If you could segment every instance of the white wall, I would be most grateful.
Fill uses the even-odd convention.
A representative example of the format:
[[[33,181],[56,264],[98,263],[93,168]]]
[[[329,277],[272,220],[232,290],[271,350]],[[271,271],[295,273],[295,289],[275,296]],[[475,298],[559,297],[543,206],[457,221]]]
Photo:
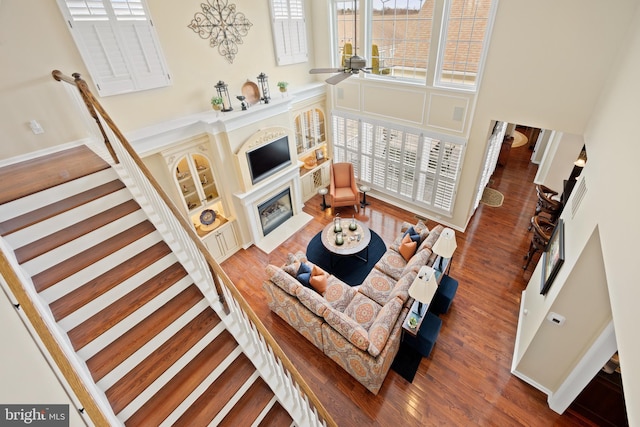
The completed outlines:
[[[31,337],[15,309],[3,289],[0,289],[0,341],[3,347],[0,368],[0,403],[5,404],[62,404],[69,405],[69,426],[79,426],[85,424],[77,409],[65,391],[37,346]]]
[[[640,225],[637,218],[640,207],[637,185],[640,180],[640,170],[637,166],[637,161],[640,157],[640,146],[636,140],[640,93],[640,82],[637,77],[640,73],[640,8],[636,8],[632,24],[625,36],[628,42],[621,46],[620,58],[611,65],[612,72],[594,110],[593,116],[585,132],[585,139],[589,158],[585,178],[593,195],[592,202],[588,208],[598,224],[601,235],[605,266],[620,357],[621,368],[630,425],[640,425],[640,347],[638,336],[640,289],[637,278],[638,257],[634,249],[640,239]]]
[[[564,187],[564,180],[568,179],[574,167],[574,163],[578,157],[581,150],[584,145],[584,140],[581,135],[569,134],[555,131],[554,136],[547,145],[534,181],[537,183],[542,184],[562,194]]]
[[[541,262],[537,267],[523,295],[523,307],[526,313],[520,320],[518,346],[515,350],[516,362],[513,367],[520,374],[536,383],[551,394],[557,390],[576,364],[583,356],[611,320],[611,310],[605,274],[599,233],[597,227],[589,236],[586,242],[582,241],[584,234],[580,233],[580,220],[573,221],[568,217],[565,221],[565,261],[546,295],[540,295],[541,279]],[[554,324],[547,319],[549,313],[559,314],[566,319],[563,325]],[[585,213],[581,207],[580,212]]]
[[[313,64],[313,54],[310,62],[280,67],[276,66],[271,33],[270,11],[267,1],[234,0],[237,10],[244,13],[253,25],[243,40],[233,64],[229,64],[217,51],[188,27],[196,12],[201,11],[202,0],[171,2],[159,0],[147,0],[165,54],[172,79],[172,86],[147,91],[101,98],[100,101],[124,133],[188,115],[211,110],[209,100],[215,93],[214,85],[220,80],[227,82],[235,107],[240,108],[236,98],[247,79],[255,82],[258,74],[265,72],[269,77],[271,92],[277,96],[277,80],[290,81],[290,91],[315,80],[307,71]],[[92,85],[90,77],[73,41],[55,1],[27,0],[4,0],[0,5],[0,61],[3,65],[2,80],[0,84],[0,133],[3,143],[0,153],[0,160],[79,139],[87,135],[80,120],[66,110],[68,99],[61,83],[54,81],[50,74],[52,70],[58,69],[67,74],[78,72]],[[32,118],[38,120],[45,130],[44,134],[34,136],[27,124]],[[309,19],[307,24],[310,40],[313,33],[313,21]],[[307,0],[306,9],[311,10],[311,1]],[[56,107],[63,102],[64,108]]]
[[[640,91],[640,83],[636,77],[640,72],[640,9],[635,5],[626,12],[632,20],[630,26],[625,25],[616,55],[611,61],[610,70],[600,95],[593,107],[593,112],[583,131],[589,159],[581,175],[586,185],[587,191],[575,217],[570,218],[571,202],[562,214],[568,221],[568,258],[555,284],[562,287],[546,298],[530,304],[531,310],[540,316],[551,310],[549,303],[575,286],[571,277],[593,270],[595,259],[586,263],[573,255],[590,248],[590,236],[597,230],[601,247],[603,267],[601,272],[583,277],[581,286],[585,296],[593,299],[579,302],[584,308],[593,311],[593,305],[602,295],[605,284],[609,297],[619,355],[628,416],[630,425],[638,425],[640,421],[640,365],[640,344],[637,338],[637,326],[640,322],[640,314],[637,307],[640,291],[637,285],[637,258],[633,250],[640,236],[640,226],[636,218],[640,203],[637,194],[636,184],[640,179],[636,164],[640,154],[640,148],[634,141]],[[521,361],[544,350],[545,346],[535,346],[533,337],[525,350],[528,338],[521,344]],[[537,380],[544,381],[546,374],[541,367],[520,366]],[[592,324],[590,328],[586,324],[581,333],[584,337],[587,332],[596,337],[599,328]],[[542,327],[532,326],[533,334],[523,334],[521,338],[546,334]],[[536,269],[527,289],[535,287],[540,275]],[[550,340],[546,346],[562,346],[562,340]],[[562,378],[559,374],[556,379],[547,383],[554,388]],[[606,310],[602,309],[596,315],[606,314]],[[524,330],[532,325],[520,325]]]

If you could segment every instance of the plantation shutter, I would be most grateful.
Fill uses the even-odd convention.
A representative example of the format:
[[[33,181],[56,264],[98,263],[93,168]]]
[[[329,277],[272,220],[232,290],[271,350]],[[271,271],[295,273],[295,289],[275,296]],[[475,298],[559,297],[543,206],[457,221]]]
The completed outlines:
[[[68,24],[74,40],[100,95],[105,96],[155,88],[169,85],[170,78],[156,33],[143,0],[58,0],[58,4]]]
[[[420,165],[419,176],[419,185],[417,193],[417,198],[435,208],[449,212],[452,210],[462,153],[462,145],[429,138],[425,138]]]
[[[368,183],[372,183],[373,169],[373,146],[374,148],[373,131],[374,126],[370,123],[364,122],[362,124],[361,139],[361,157],[360,172],[359,176],[360,180]]]
[[[383,133],[386,139],[387,156],[386,171],[386,182],[385,189],[393,193],[397,193],[399,188],[400,174],[400,167],[402,156],[402,148],[403,132],[399,130],[386,128]]]
[[[415,133],[405,132],[404,147],[403,149],[401,177],[399,191],[402,196],[409,197],[413,197],[415,177],[415,173],[417,164],[417,156],[419,148],[420,135]]]
[[[501,146],[502,141],[506,132],[507,123],[498,121],[495,126],[494,131],[490,138],[485,158],[482,175],[479,184],[474,203],[474,210],[478,207],[484,191],[484,189],[489,182],[491,176],[495,170]]]
[[[353,162],[358,181],[389,195],[448,214],[452,212],[464,148],[464,141],[448,136],[444,137],[447,141],[427,136],[420,130],[392,125],[341,112],[333,114],[333,138],[334,162]]]
[[[303,0],[271,0],[272,24],[273,37],[274,41],[277,66],[285,65],[304,62],[308,61],[306,29],[306,25],[304,17]]]
[[[383,189],[386,188],[386,163],[387,147],[386,143],[387,139],[386,134],[386,130],[383,126],[376,125],[374,129],[374,144],[373,169],[372,184],[375,186]]]

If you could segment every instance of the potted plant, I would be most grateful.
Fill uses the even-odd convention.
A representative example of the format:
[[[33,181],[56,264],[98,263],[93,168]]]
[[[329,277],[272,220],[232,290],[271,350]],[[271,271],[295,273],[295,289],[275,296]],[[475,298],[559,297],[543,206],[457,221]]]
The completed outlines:
[[[218,111],[222,109],[223,105],[223,98],[218,96],[215,96],[211,98],[211,104],[213,109]]]
[[[277,85],[279,88],[280,92],[286,92],[287,90],[288,82],[284,81],[279,81],[277,84]]]

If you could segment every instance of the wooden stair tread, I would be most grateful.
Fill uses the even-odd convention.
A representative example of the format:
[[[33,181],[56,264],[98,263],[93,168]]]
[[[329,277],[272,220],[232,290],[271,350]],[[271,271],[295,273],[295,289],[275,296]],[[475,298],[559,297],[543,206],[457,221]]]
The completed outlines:
[[[136,351],[202,299],[202,295],[195,285],[191,286],[183,291],[142,321],[133,327],[105,348],[93,356],[86,362],[94,380],[98,381]]]
[[[193,283],[136,324],[122,324],[143,307],[174,286],[186,284],[187,271],[177,261],[141,284],[132,282],[126,295],[117,286],[172,253],[165,241],[161,241],[85,283],[69,283],[74,290],[50,289],[47,296],[66,294],[49,305],[56,321],[63,319],[110,290],[114,293],[109,306],[102,305],[83,322],[68,331],[68,336],[75,350],[98,345],[102,339],[105,346],[85,362],[95,383],[107,382],[105,394],[115,414],[119,414],[173,366],[181,358],[197,345],[202,350],[173,376],[124,423],[128,426],[159,425],[196,390],[213,380],[212,374],[220,371],[219,365],[232,354],[240,353],[231,363],[182,415],[175,425],[205,425],[215,418],[238,390],[247,388],[240,401],[222,421],[220,425],[250,425],[273,399],[274,393],[260,376],[252,384],[246,381],[257,376],[255,367],[241,350],[232,334],[225,329],[210,342],[202,340],[221,322],[214,309],[205,305],[202,293]],[[0,177],[13,184],[0,195],[0,205],[50,189],[42,199],[59,192],[67,194],[69,190],[87,182],[87,190],[54,202],[47,200],[48,206],[35,206],[33,211],[0,222],[0,235],[5,236],[47,220],[56,220],[56,216],[91,202],[105,210],[90,217],[81,216],[76,223],[14,250],[19,264],[37,263],[41,256],[139,210],[140,206],[133,200],[107,206],[98,199],[127,188],[118,178],[90,189],[91,176],[65,188],[63,184],[109,168],[108,164],[86,146],[80,146],[39,158],[0,168]],[[82,270],[154,232],[156,228],[148,221],[143,221],[34,275],[31,280],[37,293],[48,289],[80,272],[78,282],[82,282]],[[277,401],[260,425],[291,425],[292,419]],[[163,337],[157,348],[143,359],[130,357],[157,337]],[[170,337],[167,328],[176,330],[179,324],[173,324],[192,308],[190,320]],[[116,368],[124,369],[122,377],[104,382],[105,377]],[[121,328],[127,331],[116,337],[106,338]]]
[[[225,330],[176,375],[168,383],[125,422],[125,426],[139,426],[158,425],[178,407],[207,377],[238,345],[232,335]]]
[[[168,245],[161,241],[135,256],[99,276],[95,278],[50,304],[50,308],[57,322],[72,313],[89,302],[98,297],[149,266],[163,257],[172,252]]]
[[[219,321],[218,317],[209,306],[144,360],[108,389],[105,393],[116,415],[121,411],[182,356],[208,333],[212,330]],[[148,324],[147,329],[151,328],[153,324]],[[154,317],[152,314],[145,322]],[[156,331],[153,336],[158,335]]]
[[[99,244],[80,253],[44,271],[33,276],[32,281],[37,292],[41,292],[58,282],[78,272],[105,257],[155,231],[155,227],[148,221],[144,221],[104,241]]]
[[[66,228],[19,248],[15,250],[17,261],[21,264],[93,231],[127,215],[141,208],[136,201],[130,200],[121,204]]]
[[[51,204],[19,216],[7,220],[0,223],[0,235],[4,236],[55,216],[67,211],[125,188],[125,185],[119,180],[112,181],[98,186],[86,191]]]
[[[11,182],[11,186],[4,187],[0,198],[0,205],[26,196],[96,172],[110,167],[106,162],[85,145],[82,145],[65,150],[0,168],[0,182]]]
[[[258,427],[284,426],[292,426],[293,420],[289,413],[281,406],[279,402],[275,402],[270,410],[260,423]]]
[[[147,303],[187,275],[187,273],[179,263],[175,263],[113,303],[88,319],[68,332],[68,335],[76,351],[80,349]]]
[[[178,427],[182,426],[187,427],[198,425],[208,425],[233,396],[255,371],[255,368],[244,354],[241,354],[191,406],[174,424],[174,427]]]
[[[244,394],[242,398],[235,404],[233,408],[224,418],[219,424],[219,427],[249,426],[255,421],[270,401],[274,396],[273,392],[260,376],[249,388]]]

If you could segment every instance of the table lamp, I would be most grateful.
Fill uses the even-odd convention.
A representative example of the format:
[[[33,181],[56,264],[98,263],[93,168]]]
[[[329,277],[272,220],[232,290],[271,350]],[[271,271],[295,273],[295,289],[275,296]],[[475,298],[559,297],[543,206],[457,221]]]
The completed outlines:
[[[441,257],[437,269],[442,272],[442,263],[444,258],[451,258],[457,247],[456,239],[454,230],[450,228],[444,228],[438,239],[432,248],[432,252]]]
[[[410,296],[419,302],[417,316],[421,316],[422,307],[423,303],[429,304],[433,298],[438,286],[435,271],[432,267],[423,266],[420,271],[418,277],[410,287],[408,292]]]

